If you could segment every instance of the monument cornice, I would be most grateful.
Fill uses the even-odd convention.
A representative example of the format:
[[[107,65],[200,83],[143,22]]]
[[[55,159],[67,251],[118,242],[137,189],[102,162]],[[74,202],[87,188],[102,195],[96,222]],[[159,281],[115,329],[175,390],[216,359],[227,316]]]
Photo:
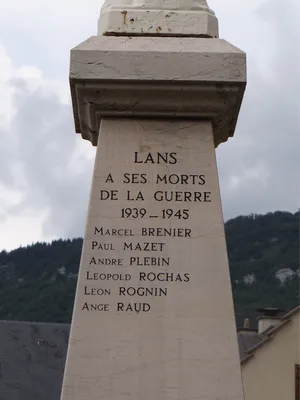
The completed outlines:
[[[102,117],[126,117],[204,119],[209,119],[213,121],[215,143],[216,147],[233,136],[246,84],[246,57],[244,53],[224,40],[215,39],[134,37],[133,38],[94,36],[71,51],[71,63],[70,80],[76,131],[95,146],[97,145],[100,122]]]

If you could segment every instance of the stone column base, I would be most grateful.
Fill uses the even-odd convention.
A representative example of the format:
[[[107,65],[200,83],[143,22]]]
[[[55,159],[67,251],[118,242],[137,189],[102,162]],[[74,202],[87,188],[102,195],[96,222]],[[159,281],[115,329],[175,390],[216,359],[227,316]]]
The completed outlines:
[[[215,153],[213,129],[211,121],[102,118],[81,262],[62,395],[62,400],[167,400],[192,399],[215,400],[243,400],[243,393],[232,297]]]

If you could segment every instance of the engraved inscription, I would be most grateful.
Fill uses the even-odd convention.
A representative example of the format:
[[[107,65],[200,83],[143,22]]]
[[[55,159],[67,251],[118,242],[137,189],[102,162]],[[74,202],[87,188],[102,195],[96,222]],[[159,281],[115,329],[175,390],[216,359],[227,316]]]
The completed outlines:
[[[175,292],[178,285],[188,285],[193,278],[191,274],[173,267],[173,260],[170,248],[172,241],[189,241],[195,238],[189,224],[190,220],[196,216],[191,213],[190,204],[195,203],[199,209],[212,202],[213,198],[206,175],[198,171],[190,174],[178,173],[180,169],[180,155],[175,151],[160,153],[133,151],[131,160],[126,164],[128,169],[119,173],[109,172],[103,177],[97,199],[107,211],[114,210],[113,216],[118,226],[113,229],[106,221],[94,227],[92,237],[89,241],[90,258],[85,267],[84,302],[81,307],[82,311],[91,312],[140,313],[150,313],[152,309],[158,305],[156,298],[163,302]],[[101,297],[105,302],[97,301]]]

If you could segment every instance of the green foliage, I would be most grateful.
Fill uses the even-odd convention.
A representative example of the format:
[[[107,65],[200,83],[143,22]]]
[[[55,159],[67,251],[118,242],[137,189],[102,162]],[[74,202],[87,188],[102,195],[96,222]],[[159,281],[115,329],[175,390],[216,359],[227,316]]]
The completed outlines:
[[[299,213],[277,212],[260,215],[240,216],[228,221],[225,226],[232,284],[236,315],[238,326],[243,323],[244,318],[249,318],[254,326],[257,315],[255,309],[270,306],[282,308],[287,311],[295,307],[298,302],[297,297],[299,293],[299,277],[297,273],[299,266]],[[54,322],[70,322],[71,318],[82,244],[82,238],[70,240],[58,240],[51,243],[38,243],[34,245],[20,248],[10,252],[2,251],[0,255],[0,319]],[[294,271],[294,275],[282,283],[276,276],[277,270],[288,269]]]
[[[277,212],[261,215],[241,216],[228,221],[225,225],[228,252],[237,323],[241,325],[245,317],[250,318],[253,327],[256,320],[257,315],[256,308],[273,307],[281,308],[287,311],[297,306],[298,302],[297,297],[299,293],[299,277],[297,273],[299,269],[299,212],[294,214],[286,212]],[[294,276],[281,283],[275,274],[282,269],[289,269],[295,272]],[[255,282],[251,285],[245,283],[244,279],[246,275],[255,276]]]

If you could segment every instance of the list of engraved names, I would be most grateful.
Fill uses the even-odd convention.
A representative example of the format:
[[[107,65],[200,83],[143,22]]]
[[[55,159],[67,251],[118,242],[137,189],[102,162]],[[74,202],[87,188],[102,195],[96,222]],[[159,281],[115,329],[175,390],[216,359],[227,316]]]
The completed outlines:
[[[133,150],[128,169],[135,172],[122,171],[109,173],[103,178],[97,193],[97,202],[101,203],[101,208],[109,213],[113,208],[107,205],[118,204],[117,214],[110,217],[115,219],[114,229],[106,225],[107,218],[98,225],[93,227],[92,238],[89,242],[89,259],[82,265],[84,280],[81,310],[89,312],[150,313],[156,303],[156,298],[164,299],[174,294],[178,285],[188,285],[193,278],[192,274],[173,266],[172,253],[168,249],[171,240],[189,242],[194,236],[189,222],[196,217],[195,213],[212,201],[212,192],[208,191],[206,174],[199,172],[188,174],[180,173],[179,158],[177,152],[151,153],[141,153]],[[153,169],[153,173],[136,172],[143,165],[147,165],[148,171]],[[192,212],[190,207],[192,203],[197,205]],[[126,228],[121,222],[127,221]]]

